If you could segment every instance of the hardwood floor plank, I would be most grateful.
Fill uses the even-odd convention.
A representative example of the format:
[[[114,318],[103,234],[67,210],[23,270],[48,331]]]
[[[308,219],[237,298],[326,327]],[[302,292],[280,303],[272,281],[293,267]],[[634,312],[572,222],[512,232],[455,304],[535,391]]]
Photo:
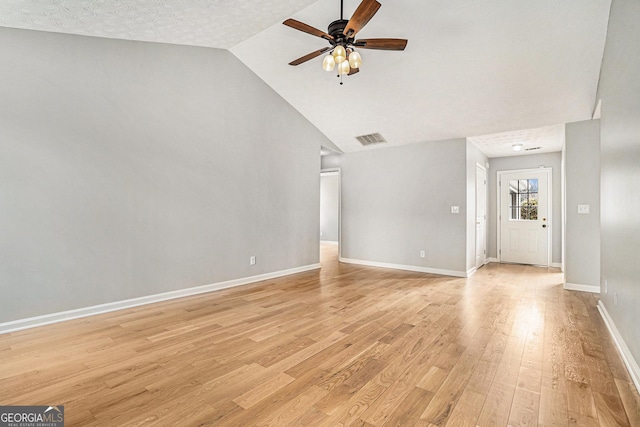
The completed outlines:
[[[640,426],[640,395],[633,384],[616,379],[615,382],[625,409],[625,412],[632,426]]]
[[[540,402],[538,418],[538,422],[540,426],[549,427],[564,427],[568,426],[569,420],[566,400],[566,396],[562,393],[556,390],[542,388],[540,396]]]
[[[541,394],[522,388],[517,387],[515,392],[509,416],[508,425],[513,426],[537,426],[538,422],[540,395]]]
[[[359,420],[363,413],[367,411],[373,402],[377,400],[387,389],[387,388],[370,381],[341,405],[333,410],[333,415],[320,425],[325,426],[349,426],[353,425]]]
[[[315,386],[311,386],[296,397],[290,400],[285,404],[280,407],[263,420],[257,420],[253,421],[253,425],[260,427],[276,427],[285,425],[296,419],[299,413],[307,410],[317,401],[327,394],[327,391]]]
[[[285,427],[315,426],[319,426],[328,418],[326,414],[319,410],[313,407],[312,407],[306,411],[290,421]]]
[[[589,385],[585,383],[568,380],[566,381],[567,389],[567,400],[569,412],[582,415],[591,418],[597,419],[597,414],[593,394]]]
[[[419,418],[429,422],[434,425],[438,426],[445,425],[447,421],[463,392],[474,368],[482,353],[482,349],[468,347],[462,355],[432,399]]]
[[[384,424],[386,426],[400,427],[414,425],[420,418],[420,416],[424,410],[428,406],[435,393],[416,387],[415,387],[396,408],[391,414]]]
[[[629,421],[621,400],[619,396],[614,396],[597,392],[594,392],[594,398],[600,424],[600,425],[613,426],[630,427]]]
[[[494,380],[488,394],[477,422],[481,426],[506,426],[509,418],[510,409],[515,391],[515,385],[506,383],[502,383]]]
[[[388,344],[392,344],[392,343],[400,338],[409,331],[415,327],[415,325],[408,324],[406,323],[402,323],[386,335],[379,340],[380,342]]]
[[[435,393],[441,387],[449,372],[443,369],[436,366],[432,366],[427,372],[416,384],[416,386],[428,391]]]
[[[259,350],[255,353],[253,355],[252,361],[262,366],[267,367],[271,366],[304,349],[317,342],[307,337],[283,336],[281,340],[277,341],[275,345],[267,347],[263,350]]]
[[[283,373],[281,373],[276,376],[268,380],[237,397],[232,400],[244,409],[249,408],[276,391],[295,380],[296,379]]]
[[[379,398],[375,400],[367,410],[363,413],[362,420],[375,426],[382,425],[388,420],[409,394],[415,387],[414,385],[416,381],[414,373],[409,370],[405,370],[405,372],[392,384],[386,389]]]
[[[470,388],[466,388],[454,408],[446,424],[449,427],[476,427],[478,418],[487,396],[471,390]]]

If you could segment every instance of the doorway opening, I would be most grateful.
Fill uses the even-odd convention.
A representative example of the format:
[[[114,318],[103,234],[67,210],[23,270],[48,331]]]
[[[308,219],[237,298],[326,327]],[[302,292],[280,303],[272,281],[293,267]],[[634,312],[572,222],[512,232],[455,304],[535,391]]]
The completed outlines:
[[[340,218],[340,198],[341,178],[340,169],[325,169],[321,170],[320,179],[320,242],[322,246],[333,245],[337,246],[338,254],[340,251],[340,234],[341,229]]]

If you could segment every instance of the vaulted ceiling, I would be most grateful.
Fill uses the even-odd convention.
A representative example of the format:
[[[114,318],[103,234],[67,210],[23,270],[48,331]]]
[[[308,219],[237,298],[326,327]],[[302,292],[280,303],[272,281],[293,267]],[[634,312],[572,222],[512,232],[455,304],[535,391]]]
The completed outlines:
[[[380,0],[382,8],[359,34],[359,38],[392,37],[410,40],[404,52],[361,50],[363,64],[359,73],[345,78],[342,86],[335,74],[322,71],[320,57],[296,67],[286,65],[292,60],[328,45],[326,41],[282,25],[284,19],[291,17],[323,30],[341,14],[339,0],[252,0],[142,0],[137,2],[82,0],[4,0],[0,5],[0,26],[105,37],[201,46],[228,49],[345,152],[364,149],[354,137],[365,134],[381,133],[388,142],[385,146],[500,133],[500,144],[511,144],[506,132],[537,128],[590,119],[593,115],[611,0],[427,0]],[[359,0],[344,0],[344,13],[347,20],[359,4]],[[496,144],[486,138],[482,142],[491,146]]]

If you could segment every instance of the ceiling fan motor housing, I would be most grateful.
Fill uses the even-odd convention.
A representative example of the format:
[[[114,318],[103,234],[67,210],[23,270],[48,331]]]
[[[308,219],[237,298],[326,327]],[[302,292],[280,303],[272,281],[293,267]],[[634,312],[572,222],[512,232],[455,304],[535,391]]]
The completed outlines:
[[[328,27],[328,32],[334,39],[330,41],[334,46],[340,44],[346,45],[347,44],[352,44],[354,40],[353,38],[348,38],[343,32],[349,21],[347,20],[342,19],[331,22]]]

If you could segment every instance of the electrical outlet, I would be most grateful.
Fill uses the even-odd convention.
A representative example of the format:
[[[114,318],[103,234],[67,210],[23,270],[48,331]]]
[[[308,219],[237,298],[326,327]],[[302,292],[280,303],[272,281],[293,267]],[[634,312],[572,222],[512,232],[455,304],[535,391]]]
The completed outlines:
[[[618,296],[617,292],[614,292],[614,305],[617,306],[618,304]]]
[[[460,213],[459,212],[459,206],[451,206],[451,213],[456,214]]]
[[[251,256],[250,259],[250,265],[255,265],[256,263],[256,256]]]
[[[425,258],[426,256],[426,252],[423,250],[420,251],[420,256],[421,258]]]

